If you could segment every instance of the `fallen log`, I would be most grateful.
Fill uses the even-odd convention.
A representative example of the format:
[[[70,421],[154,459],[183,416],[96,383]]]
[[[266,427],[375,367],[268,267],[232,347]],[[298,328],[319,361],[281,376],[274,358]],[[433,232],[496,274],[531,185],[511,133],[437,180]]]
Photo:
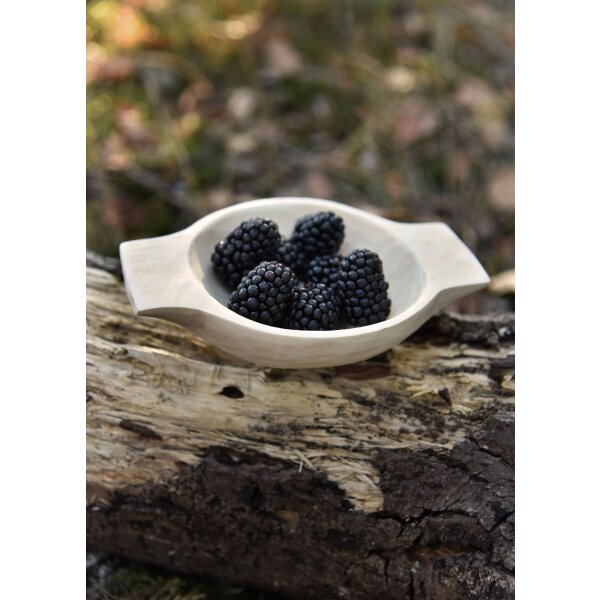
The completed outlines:
[[[445,313],[431,320],[412,338],[373,360],[331,369],[292,371],[256,367],[230,357],[171,323],[133,316],[119,276],[118,264],[89,254],[87,276],[87,428],[88,547],[190,574],[211,574],[248,586],[285,593],[293,598],[410,599],[480,598],[501,599],[514,597],[514,320],[511,314],[469,317]]]

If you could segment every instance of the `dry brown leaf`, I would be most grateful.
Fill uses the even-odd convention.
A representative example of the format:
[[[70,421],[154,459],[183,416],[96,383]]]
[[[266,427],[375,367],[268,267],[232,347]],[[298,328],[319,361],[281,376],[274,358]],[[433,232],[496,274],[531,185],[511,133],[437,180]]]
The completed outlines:
[[[232,199],[231,190],[225,187],[216,187],[203,194],[204,198],[208,203],[212,210],[217,210],[226,207],[232,203]]]
[[[405,104],[396,119],[395,128],[395,139],[401,146],[406,147],[433,134],[439,125],[439,121],[437,115],[434,110],[421,103],[414,102]]]
[[[266,44],[265,50],[270,74],[276,77],[283,77],[295,74],[302,68],[302,61],[300,56],[287,40],[281,37],[271,37]]]
[[[484,80],[473,78],[466,78],[460,85],[456,93],[456,100],[459,105],[465,107],[475,113],[483,113],[494,109],[497,102],[497,96],[492,88]]]
[[[258,103],[258,94],[253,89],[246,87],[242,87],[234,90],[228,100],[227,105],[227,110],[232,117],[236,120],[241,121],[247,120],[254,112]]]
[[[319,171],[313,171],[307,175],[303,183],[303,187],[309,197],[313,197],[327,199],[332,197],[334,193],[333,187],[326,175]]]
[[[212,20],[211,33],[218,38],[237,41],[244,39],[256,33],[261,26],[263,21],[262,15],[256,11],[251,11],[246,14],[235,16],[225,20]]]
[[[127,78],[133,73],[135,67],[135,63],[132,58],[122,56],[100,61],[92,61],[88,60],[87,65],[87,83],[112,83],[121,81]]]
[[[487,83],[480,79],[468,78],[462,82],[457,91],[455,97],[457,104],[466,108],[473,116],[475,121],[482,132],[484,139],[490,147],[494,148],[507,141],[508,130],[505,115],[507,107],[506,101]]]
[[[281,142],[283,135],[282,130],[278,123],[272,120],[264,119],[256,122],[256,134],[263,143],[271,146],[275,146]]]
[[[206,80],[201,80],[193,83],[184,90],[178,100],[178,107],[180,111],[184,113],[196,111],[198,103],[211,97],[214,93],[214,87]]]
[[[240,133],[232,135],[228,138],[226,143],[228,151],[233,154],[243,154],[248,153],[256,149],[258,142],[256,136],[251,133]]]
[[[452,154],[449,162],[449,166],[452,179],[454,182],[459,184],[467,181],[471,172],[471,161],[467,153],[463,151],[457,151]]]
[[[403,20],[404,29],[406,33],[410,36],[417,36],[421,34],[426,30],[427,26],[427,21],[425,17],[421,12],[417,11],[412,11],[405,16]]]
[[[123,196],[110,196],[103,202],[102,211],[102,222],[107,226],[122,232],[134,229],[142,225],[145,219],[145,214],[142,208],[138,205],[131,198]]]
[[[131,163],[131,157],[120,135],[114,130],[108,137],[102,149],[102,161],[105,168],[109,170],[121,170],[129,167]]]
[[[144,42],[147,38],[152,37],[152,31],[143,18],[140,13],[131,6],[124,4],[120,4],[114,16],[112,26],[109,30],[111,36],[115,44],[119,47],[125,49],[132,49]]]
[[[116,110],[115,115],[117,128],[122,135],[125,142],[135,146],[145,146],[153,144],[156,138],[144,122],[141,114],[137,108],[129,105],[120,105]]]
[[[406,194],[406,183],[403,178],[399,173],[395,172],[389,172],[385,177],[385,182],[387,191],[390,197],[395,200],[398,201],[402,200]]]
[[[488,195],[491,205],[499,211],[509,214],[513,213],[515,209],[515,170],[511,167],[506,167],[496,172],[492,177],[488,184]]]

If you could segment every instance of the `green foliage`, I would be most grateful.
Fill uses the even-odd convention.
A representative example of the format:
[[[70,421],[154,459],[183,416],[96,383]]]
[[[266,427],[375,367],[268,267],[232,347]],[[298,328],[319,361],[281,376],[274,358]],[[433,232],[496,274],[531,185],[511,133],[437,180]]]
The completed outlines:
[[[119,559],[104,559],[99,559],[87,572],[87,600],[277,600],[276,596],[257,591],[247,590],[227,582],[206,578],[184,577],[159,569]]]

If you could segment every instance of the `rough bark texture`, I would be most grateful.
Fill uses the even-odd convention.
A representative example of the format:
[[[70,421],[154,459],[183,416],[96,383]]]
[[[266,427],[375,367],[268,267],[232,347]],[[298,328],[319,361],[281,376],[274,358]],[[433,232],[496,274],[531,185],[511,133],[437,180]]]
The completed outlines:
[[[88,254],[88,543],[91,550],[109,552],[189,573],[208,573],[252,586],[282,592],[294,598],[409,599],[513,598],[514,592],[514,321],[512,315],[469,317],[445,314],[433,319],[408,341],[371,361],[333,369],[292,371],[257,368],[229,357],[175,326],[161,321],[133,317],[115,264]]]

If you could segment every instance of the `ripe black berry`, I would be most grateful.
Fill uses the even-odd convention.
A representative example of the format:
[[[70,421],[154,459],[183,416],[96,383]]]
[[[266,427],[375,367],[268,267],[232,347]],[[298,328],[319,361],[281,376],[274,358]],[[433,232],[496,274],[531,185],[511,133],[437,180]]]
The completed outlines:
[[[290,268],[299,276],[303,275],[305,273],[308,259],[300,244],[291,240],[286,240],[279,247],[277,256],[277,260]]]
[[[228,308],[245,317],[269,325],[275,325],[281,321],[288,312],[294,289],[297,283],[297,278],[290,268],[276,261],[263,261],[242,278],[237,288],[231,295],[229,299]]]
[[[333,291],[323,284],[316,285],[297,289],[294,299],[290,309],[287,327],[291,329],[304,330],[331,330],[339,328],[341,313],[341,307]]]
[[[244,275],[253,267],[263,260],[275,259],[281,242],[281,237],[277,225],[272,221],[261,218],[255,218],[242,223],[223,240],[216,245],[211,258],[214,270],[221,279],[233,287],[237,286]]]
[[[332,254],[338,251],[344,238],[344,225],[343,220],[332,212],[321,212],[307,216],[297,221],[292,237],[292,240],[300,244],[309,259],[319,255]]]
[[[384,277],[381,259],[377,254],[369,250],[364,249],[354,251],[341,261],[337,289],[342,301],[346,318],[349,324],[355,326],[363,326],[383,321],[390,315],[391,303],[387,291],[389,286]]]
[[[339,269],[341,261],[344,258],[338,254],[327,255],[315,257],[309,264],[307,272],[307,279],[315,283],[323,283],[330,287],[336,288],[339,276]]]

